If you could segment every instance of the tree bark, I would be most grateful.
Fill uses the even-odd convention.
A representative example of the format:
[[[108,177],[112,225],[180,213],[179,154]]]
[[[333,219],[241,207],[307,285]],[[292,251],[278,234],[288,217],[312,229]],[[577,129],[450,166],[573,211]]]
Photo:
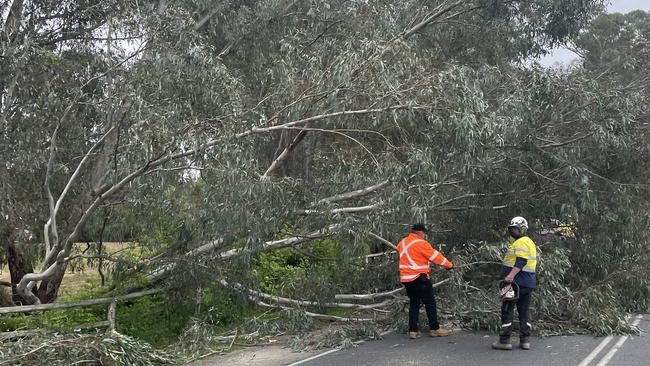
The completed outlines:
[[[283,175],[288,176],[304,178],[308,178],[307,176],[308,156],[305,148],[301,149],[301,153],[296,156],[292,156],[291,153],[298,148],[300,144],[304,139],[307,133],[307,130],[301,130],[298,132],[292,134],[285,130],[287,137],[284,132],[280,138],[281,142],[285,147],[276,157],[263,175],[263,178],[269,177],[275,171],[279,168],[284,171]]]
[[[56,269],[54,274],[49,278],[43,280],[37,290],[36,295],[38,297],[42,304],[52,303],[57,299],[60,286],[63,280],[63,279],[67,265],[67,262],[64,262]]]
[[[9,268],[11,283],[14,284],[18,284],[25,274],[33,272],[33,268],[29,256],[15,241],[15,231],[7,224],[0,232],[0,240],[5,251]],[[16,287],[12,285],[12,300],[14,303],[23,302],[23,300],[16,291]]]
[[[39,311],[44,311],[60,309],[66,309],[80,307],[84,307],[102,304],[109,304],[115,301],[123,301],[159,293],[166,291],[166,289],[156,288],[114,297],[100,298],[64,303],[44,304],[12,307],[0,308],[0,315],[20,313],[29,313]]]
[[[3,37],[2,41],[9,43],[13,37],[13,35],[19,31],[20,24],[22,20],[23,4],[23,0],[14,0],[11,5],[6,21],[3,26]]]

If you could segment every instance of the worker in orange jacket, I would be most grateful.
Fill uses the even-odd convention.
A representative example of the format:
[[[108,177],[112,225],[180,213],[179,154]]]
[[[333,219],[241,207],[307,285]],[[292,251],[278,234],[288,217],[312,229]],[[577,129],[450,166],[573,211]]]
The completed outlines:
[[[418,335],[418,325],[420,304],[424,303],[430,327],[429,336],[433,337],[448,336],[450,331],[439,327],[434,291],[429,277],[430,273],[430,262],[450,270],[454,267],[453,263],[446,259],[444,255],[432,247],[430,243],[426,241],[427,230],[424,224],[419,223],[413,225],[408,236],[401,240],[397,246],[397,250],[399,254],[399,260],[400,282],[405,286],[407,294],[410,300],[409,315],[409,339],[415,339]]]

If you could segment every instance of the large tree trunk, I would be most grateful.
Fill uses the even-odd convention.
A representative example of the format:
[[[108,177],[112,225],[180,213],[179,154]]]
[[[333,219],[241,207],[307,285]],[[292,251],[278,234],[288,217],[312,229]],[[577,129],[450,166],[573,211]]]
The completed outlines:
[[[81,221],[89,202],[93,202],[95,195],[101,195],[111,186],[105,183],[111,160],[117,146],[119,137],[118,131],[116,128],[113,132],[108,134],[101,153],[91,173],[91,189],[84,194],[80,204],[75,207]],[[38,287],[34,292],[42,304],[54,302],[58,297],[58,293],[65,274],[67,262],[60,264],[53,274],[49,277],[41,281]],[[76,240],[89,241],[94,241],[85,230],[85,221],[81,227],[81,231],[70,240],[74,243]],[[46,269],[58,260],[56,255],[43,264],[42,268]],[[59,247],[52,250],[58,251]]]
[[[5,250],[8,266],[10,273],[11,284],[18,284],[25,274],[34,272],[29,256],[15,241],[15,234],[13,229],[7,225],[0,230],[0,239],[2,246]],[[16,291],[15,286],[12,286],[12,300],[14,303],[23,302],[21,298]]]
[[[57,269],[53,276],[41,282],[40,285],[35,293],[43,305],[44,304],[53,302],[57,299],[60,286],[63,280],[67,263],[64,263]]]

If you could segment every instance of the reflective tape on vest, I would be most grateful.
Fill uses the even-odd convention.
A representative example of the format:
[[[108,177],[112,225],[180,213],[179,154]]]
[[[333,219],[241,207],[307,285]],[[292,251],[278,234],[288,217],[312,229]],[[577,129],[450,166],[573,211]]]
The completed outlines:
[[[406,275],[400,276],[401,281],[402,280],[411,280],[416,278],[421,275],[419,273],[417,274],[410,275]]]
[[[525,267],[520,269],[522,270],[520,271],[532,273],[536,273],[536,270],[533,268],[527,268]],[[503,265],[508,268],[513,268],[514,266],[515,265],[505,264]]]
[[[402,269],[412,269],[416,270],[421,269],[425,269],[429,268],[429,265],[417,266],[418,265],[413,266],[409,265],[400,265],[399,268]]]
[[[434,250],[434,254],[429,258],[429,261],[432,262],[440,255],[440,252],[436,250]]]
[[[404,255],[411,266],[412,267],[403,267],[405,268],[420,269],[424,268],[428,268],[428,265],[423,267],[422,266],[418,266],[415,262],[410,256],[408,252],[408,249],[418,242],[424,242],[424,240],[415,240],[406,245],[404,243],[405,238],[402,242],[403,249],[400,253],[400,260]],[[402,268],[401,265],[400,268]]]

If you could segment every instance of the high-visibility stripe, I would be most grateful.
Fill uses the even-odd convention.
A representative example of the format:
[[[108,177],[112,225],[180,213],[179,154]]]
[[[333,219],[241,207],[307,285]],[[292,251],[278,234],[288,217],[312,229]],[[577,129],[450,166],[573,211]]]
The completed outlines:
[[[522,271],[532,273],[536,273],[536,269],[532,268],[529,268],[525,267],[520,270]],[[504,264],[504,267],[510,268],[514,268],[513,267],[512,265]]]
[[[536,259],[536,257],[530,255],[528,251],[521,250],[518,250],[514,251],[508,251],[507,255],[508,254],[516,257],[520,257],[528,259]]]
[[[508,323],[501,325],[502,328],[511,326],[512,324],[512,322],[511,322],[509,323]]]
[[[527,254],[528,255],[530,255],[530,251],[528,248],[524,247],[518,247],[516,248],[507,250],[507,254],[517,255],[515,254],[518,252],[523,252]]]
[[[443,266],[448,263],[448,261],[445,257],[445,260],[444,258],[440,265]]]
[[[416,278],[421,274],[417,273],[419,274],[407,275],[400,276],[400,279],[404,280],[408,280]]]
[[[422,269],[427,269],[431,266],[428,265],[418,266],[403,265],[400,265],[399,268],[406,269],[415,269],[413,270]]]
[[[400,259],[405,256],[409,262],[410,263],[413,265],[414,263],[412,259],[409,255],[408,253],[408,249],[412,246],[415,241],[410,243],[408,244],[410,245],[405,245],[405,238],[401,243],[403,248],[402,251],[400,253]]]
[[[403,247],[402,251],[400,253],[400,259],[404,256],[406,257],[411,266],[418,266],[415,262],[410,256],[408,252],[409,249],[415,244],[419,242],[424,242],[424,240],[419,239],[411,242],[407,245],[403,245],[405,240],[404,238],[401,243]]]
[[[440,255],[440,252],[436,250],[434,250],[434,254],[429,258],[429,261],[432,262]]]
[[[528,237],[524,236],[516,240],[509,246],[506,254],[503,259],[503,265],[510,268],[514,267],[517,261],[517,258],[523,258],[528,260],[521,270],[527,273],[536,273],[537,261],[538,261],[537,250],[533,241]]]

